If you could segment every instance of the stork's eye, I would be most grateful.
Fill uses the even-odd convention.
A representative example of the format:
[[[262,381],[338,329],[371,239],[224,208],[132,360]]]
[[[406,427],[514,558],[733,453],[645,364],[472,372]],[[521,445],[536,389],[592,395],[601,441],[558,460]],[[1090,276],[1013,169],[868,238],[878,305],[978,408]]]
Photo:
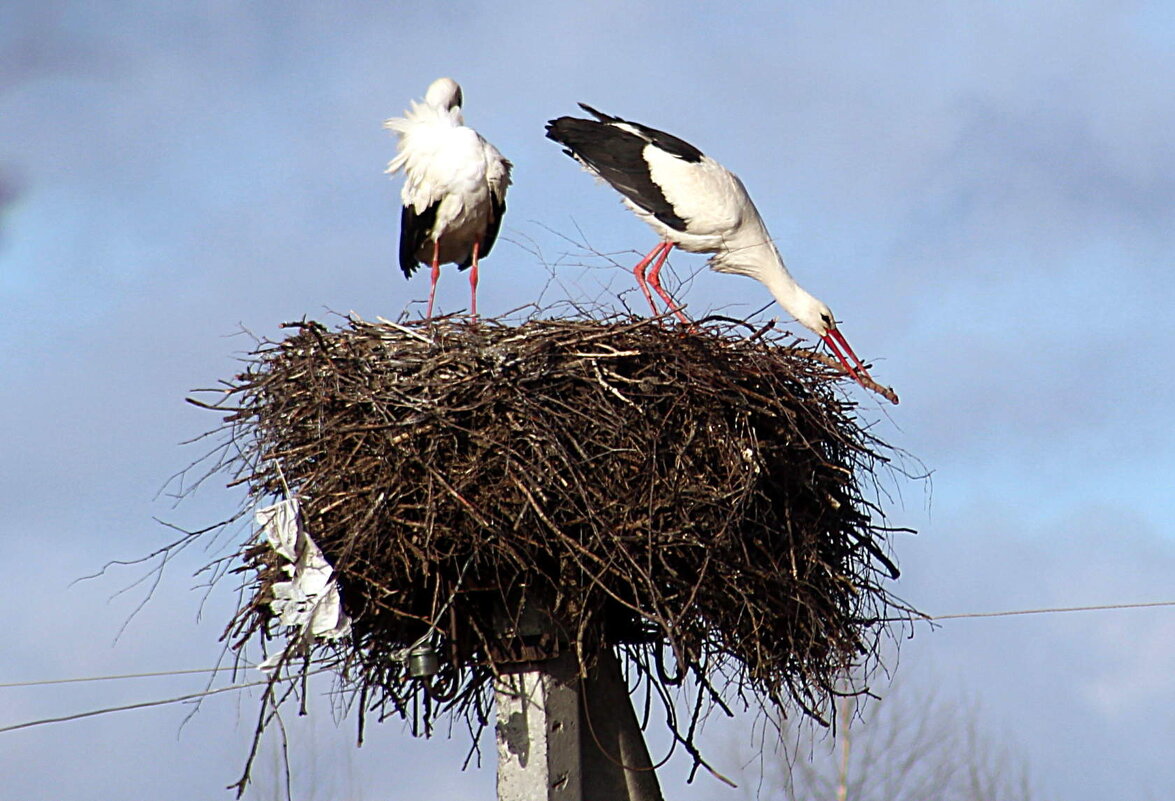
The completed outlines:
[[[822,313],[821,318],[822,322],[827,326],[831,327],[834,322],[830,314]]]

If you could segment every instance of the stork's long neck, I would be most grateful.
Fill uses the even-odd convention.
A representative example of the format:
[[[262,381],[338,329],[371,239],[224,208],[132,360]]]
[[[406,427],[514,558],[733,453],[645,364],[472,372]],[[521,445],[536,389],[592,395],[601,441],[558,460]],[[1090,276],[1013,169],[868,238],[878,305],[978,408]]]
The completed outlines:
[[[790,273],[764,226],[745,226],[741,232],[740,241],[729,241],[730,247],[717,258],[714,266],[718,271],[742,274],[756,279],[764,285],[783,309],[798,321],[818,334],[824,333],[815,327],[818,323],[817,309],[822,306],[821,302],[800,286]]]
[[[810,315],[804,313],[820,302],[796,282],[788,270],[775,248],[771,246],[772,256],[770,260],[764,259],[763,269],[755,277],[766,286],[778,303],[790,314],[803,324],[808,325],[806,321]]]

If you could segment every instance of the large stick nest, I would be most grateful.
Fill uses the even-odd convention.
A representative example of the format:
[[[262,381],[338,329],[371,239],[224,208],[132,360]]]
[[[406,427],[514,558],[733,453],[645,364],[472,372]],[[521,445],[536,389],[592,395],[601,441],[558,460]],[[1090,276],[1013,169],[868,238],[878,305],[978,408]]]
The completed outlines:
[[[258,501],[293,494],[300,499],[305,528],[334,566],[354,629],[349,643],[324,647],[371,710],[429,723],[438,712],[462,711],[484,726],[489,679],[510,664],[572,649],[587,667],[602,647],[618,647],[657,692],[687,680],[699,686],[698,696],[722,702],[727,690],[786,708],[790,699],[811,715],[820,715],[845,669],[871,661],[891,616],[907,612],[886,590],[896,575],[879,509],[866,498],[889,449],[864,431],[834,383],[844,376],[825,358],[780,337],[715,323],[688,331],[651,321],[529,321],[519,326],[452,319],[402,325],[352,320],[340,331],[303,321],[284,342],[263,342],[227,393],[238,475]],[[235,645],[284,633],[268,607],[273,582],[284,578],[266,547],[249,550],[254,592],[229,629]],[[424,638],[438,642],[443,671],[432,683],[407,679],[402,650]],[[693,728],[669,714],[673,734],[692,749]]]

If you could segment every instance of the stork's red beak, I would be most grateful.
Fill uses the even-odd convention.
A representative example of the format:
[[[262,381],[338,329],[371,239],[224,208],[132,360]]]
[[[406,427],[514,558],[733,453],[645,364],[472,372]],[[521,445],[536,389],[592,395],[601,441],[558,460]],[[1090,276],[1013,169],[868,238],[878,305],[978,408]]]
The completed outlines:
[[[872,378],[843,335],[834,327],[821,337],[847,371],[857,382],[861,383],[861,374],[872,381]],[[849,357],[855,363],[855,367],[848,361]]]

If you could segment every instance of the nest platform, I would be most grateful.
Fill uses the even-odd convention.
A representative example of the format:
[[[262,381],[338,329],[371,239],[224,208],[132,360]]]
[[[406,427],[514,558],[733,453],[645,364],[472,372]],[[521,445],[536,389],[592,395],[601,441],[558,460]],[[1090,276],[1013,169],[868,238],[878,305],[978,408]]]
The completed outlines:
[[[456,711],[485,726],[493,676],[528,661],[573,651],[586,671],[602,648],[611,648],[662,697],[685,682],[721,705],[735,695],[821,718],[843,672],[873,659],[890,620],[909,613],[886,589],[897,573],[880,509],[867,498],[889,449],[866,432],[838,384],[845,376],[826,358],[776,333],[718,320],[687,330],[655,320],[533,320],[519,325],[451,318],[403,324],[350,319],[336,331],[308,321],[288,325],[289,338],[260,344],[216,408],[227,412],[236,475],[257,502],[297,496],[305,528],[333,566],[353,628],[347,641],[315,645],[315,658],[335,666],[367,715],[405,717],[425,734],[438,714]],[[282,578],[272,551],[256,541],[245,552],[251,595],[225,633],[235,647],[287,637],[269,607],[273,583]],[[436,645],[440,674],[425,683],[407,677],[404,650],[425,638]],[[692,722],[669,715],[673,735],[691,747],[698,712]]]

